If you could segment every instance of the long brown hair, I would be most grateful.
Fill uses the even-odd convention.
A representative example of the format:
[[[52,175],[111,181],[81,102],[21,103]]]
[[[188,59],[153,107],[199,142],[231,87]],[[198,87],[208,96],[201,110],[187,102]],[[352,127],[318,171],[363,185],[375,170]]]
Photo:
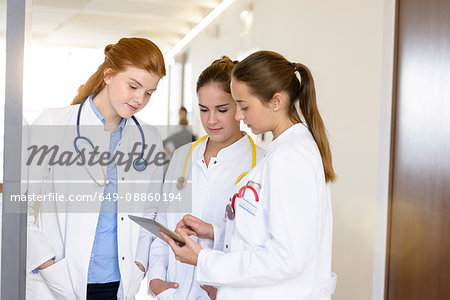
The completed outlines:
[[[302,115],[319,149],[322,160],[326,182],[333,182],[337,178],[332,165],[332,157],[325,127],[317,107],[315,87],[312,75],[308,68],[304,65],[299,63],[291,63],[278,53],[270,51],[260,51],[252,54],[235,66],[232,73],[232,77],[237,80],[245,83],[249,89],[250,93],[258,97],[261,101],[266,102],[270,101],[275,93],[283,91],[287,92],[290,101],[289,105],[288,116],[293,123],[301,123],[302,121],[296,109],[296,103],[298,102]],[[296,76],[298,71],[300,79]]]
[[[122,38],[115,44],[107,45],[104,50],[105,56],[104,62],[99,66],[97,70],[87,81],[87,82],[79,87],[77,96],[73,100],[71,104],[73,105],[81,103],[84,99],[90,95],[99,93],[105,86],[104,77],[105,76],[104,72],[109,68],[115,73],[122,71],[128,66],[134,66],[156,74],[161,77],[166,75],[165,65],[163,56],[158,46],[149,40],[144,38]]]
[[[213,83],[219,84],[220,88],[226,93],[231,94],[230,86],[231,78],[231,74],[233,69],[238,62],[239,61],[233,61],[227,56],[222,56],[221,58],[216,60],[209,66],[201,73],[197,81],[196,92],[202,87],[208,84]]]

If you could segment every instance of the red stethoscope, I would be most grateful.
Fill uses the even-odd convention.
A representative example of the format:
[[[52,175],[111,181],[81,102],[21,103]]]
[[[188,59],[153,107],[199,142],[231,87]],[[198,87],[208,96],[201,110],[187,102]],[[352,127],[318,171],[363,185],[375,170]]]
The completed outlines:
[[[259,184],[252,181],[249,181],[246,185],[241,187],[238,192],[234,194],[232,198],[230,198],[231,202],[231,204],[227,204],[226,209],[226,217],[230,220],[234,220],[235,216],[235,201],[237,197],[242,198],[245,193],[246,190],[249,189],[252,191],[255,197],[255,201],[259,203],[259,199],[258,194],[255,188],[256,187],[260,188]]]

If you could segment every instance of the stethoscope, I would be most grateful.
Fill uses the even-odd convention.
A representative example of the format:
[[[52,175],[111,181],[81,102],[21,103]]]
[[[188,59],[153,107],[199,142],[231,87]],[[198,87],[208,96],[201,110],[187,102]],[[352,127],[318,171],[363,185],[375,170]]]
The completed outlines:
[[[189,159],[193,150],[201,141],[205,140],[208,136],[206,135],[201,138],[194,143],[191,147],[185,159],[184,167],[183,169],[182,176],[178,178],[176,185],[178,190],[182,190],[186,185],[187,184],[186,175],[186,171],[189,161]],[[250,141],[252,148],[252,165],[251,169],[253,169],[256,163],[256,151],[254,142],[252,138],[248,135],[247,135]],[[241,179],[241,178],[245,176],[248,172],[243,172],[237,179],[235,183],[236,185]]]
[[[143,158],[144,154],[145,146],[145,137],[141,126],[137,119],[133,115],[131,117],[137,126],[139,130],[141,137],[142,142],[141,151],[139,157],[133,161],[133,167],[136,171],[141,172],[145,170],[147,166],[147,161]],[[77,144],[78,140],[82,140],[86,142],[94,149],[94,145],[91,140],[87,137],[80,134],[80,120],[82,108],[84,104],[88,98],[85,98],[81,103],[78,110],[76,127],[77,131],[77,135],[73,142],[75,150],[78,154],[80,151]],[[102,167],[102,170],[104,179],[104,183],[98,182],[92,175],[86,167],[86,169],[91,178],[100,186],[108,184],[109,182],[106,177],[105,173]]]
[[[239,193],[235,193],[231,199],[231,203],[226,205],[226,210],[225,210],[227,218],[230,220],[234,220],[235,216],[235,202],[236,198],[243,198],[244,195],[247,189],[251,190],[253,193],[255,198],[255,202],[259,202],[259,197],[257,192],[256,189],[260,189],[261,185],[251,180],[249,181],[248,181],[246,185],[241,187],[238,192]]]

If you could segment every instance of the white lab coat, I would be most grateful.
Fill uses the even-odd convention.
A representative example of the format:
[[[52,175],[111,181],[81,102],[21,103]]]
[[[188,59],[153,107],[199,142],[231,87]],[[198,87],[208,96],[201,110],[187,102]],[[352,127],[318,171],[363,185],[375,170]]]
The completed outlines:
[[[157,218],[171,229],[174,229],[185,213],[191,213],[216,227],[223,227],[225,223],[225,208],[236,181],[241,174],[250,170],[252,165],[252,146],[246,133],[242,138],[226,148],[219,151],[217,157],[212,157],[207,168],[204,159],[204,154],[208,139],[202,141],[193,150],[186,175],[190,183],[183,191],[183,196],[192,192],[192,195],[184,196],[192,199],[192,212],[159,214]],[[176,261],[172,251],[164,241],[157,239],[153,243],[151,249],[149,280],[157,278],[163,280],[177,282],[180,286],[176,289],[169,289],[159,294],[157,299],[210,299],[195,279],[195,267]],[[176,186],[176,180],[181,176],[187,153],[191,147],[192,142],[178,149],[174,154],[165,177],[164,192],[179,192]],[[262,158],[263,150],[256,145],[256,162]],[[214,244],[209,240],[200,240],[202,246],[211,248]],[[217,238],[215,247],[222,248],[223,244],[219,244],[222,239]],[[189,188],[192,183],[192,190]]]
[[[34,225],[34,217],[29,217],[27,252],[27,299],[86,299],[88,269],[101,203],[97,201],[84,211],[71,207],[71,202],[41,203],[38,219]],[[143,172],[137,172],[132,168],[126,172],[125,165],[117,167],[118,192],[122,199],[118,198],[117,211],[117,229],[119,264],[121,279],[118,296],[124,299],[134,299],[134,295],[138,292],[144,273],[136,266],[135,261],[141,262],[147,271],[150,245],[154,237],[128,218],[129,213],[140,216],[149,216],[152,210],[147,203],[124,202],[123,194],[133,192],[161,193],[163,170],[151,163]],[[65,108],[45,110],[35,123],[37,125],[74,125],[67,128],[67,136],[59,137],[71,143],[76,135],[75,127],[79,104]],[[43,192],[72,193],[73,189],[72,184],[58,184],[52,180],[64,178],[69,168],[55,166],[49,169],[42,168],[50,171],[44,176],[46,183],[39,185]],[[122,133],[122,138],[116,148],[127,154],[134,142],[141,142],[141,136],[133,120],[128,119]],[[81,114],[80,125],[94,125],[102,130],[103,124],[94,113],[90,105],[86,101]],[[140,122],[148,145],[156,144],[155,153],[162,151],[162,142],[157,130]],[[92,195],[103,193],[104,186],[97,186],[87,174],[85,180],[91,180],[79,193]],[[100,149],[108,152],[110,132],[104,132],[101,140],[91,140],[96,145],[101,145]],[[35,274],[31,271],[52,257],[55,257],[55,264]],[[90,137],[90,129],[80,126],[81,134]],[[29,187],[28,193],[38,193],[36,185]],[[30,139],[33,140],[33,129],[32,125]],[[143,182],[149,182],[145,190]]]
[[[199,253],[197,268],[197,279],[200,283],[219,286],[217,298],[221,300],[228,299],[236,300],[245,299],[294,299],[298,300],[315,299],[327,300],[334,291],[336,282],[336,275],[331,272],[332,232],[332,217],[329,185],[325,183],[324,174],[320,153],[310,133],[304,125],[296,124],[283,133],[269,145],[262,160],[241,182],[234,190],[236,192],[250,180],[260,184],[259,201],[256,202],[252,192],[246,191],[244,195],[245,200],[238,198],[236,202],[236,216],[234,221],[227,221],[225,244],[232,248],[228,253],[210,249],[204,249]]]

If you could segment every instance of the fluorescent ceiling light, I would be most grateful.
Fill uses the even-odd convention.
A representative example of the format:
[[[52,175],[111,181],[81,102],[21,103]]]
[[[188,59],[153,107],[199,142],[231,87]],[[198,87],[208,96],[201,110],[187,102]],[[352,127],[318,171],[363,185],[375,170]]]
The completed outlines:
[[[175,45],[171,50],[166,53],[166,58],[169,59],[173,58],[177,53],[181,50],[199,33],[214,20],[227,8],[235,1],[233,0],[224,0],[214,9],[198,24],[188,33],[177,43]]]

